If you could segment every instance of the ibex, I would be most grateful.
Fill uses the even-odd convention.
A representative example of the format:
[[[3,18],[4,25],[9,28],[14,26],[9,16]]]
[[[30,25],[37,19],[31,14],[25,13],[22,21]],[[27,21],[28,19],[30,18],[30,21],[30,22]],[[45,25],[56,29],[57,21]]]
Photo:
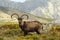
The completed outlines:
[[[21,16],[20,18],[18,14],[12,14],[11,17],[14,15],[17,15],[18,17],[19,26],[22,30],[24,33],[24,35],[27,35],[29,31],[30,32],[37,32],[35,33],[40,34],[40,29],[42,29],[43,28],[41,23],[38,21],[23,21],[23,17],[22,19],[23,16],[27,16],[27,19],[29,19],[29,16],[25,14],[21,15]]]

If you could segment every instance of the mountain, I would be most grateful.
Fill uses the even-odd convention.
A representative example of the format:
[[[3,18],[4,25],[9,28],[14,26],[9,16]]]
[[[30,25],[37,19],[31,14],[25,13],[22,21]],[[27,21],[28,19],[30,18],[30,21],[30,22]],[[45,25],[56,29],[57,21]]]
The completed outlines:
[[[46,7],[47,5],[47,0],[29,0],[23,3],[19,2],[15,2],[8,0],[0,0],[0,5],[5,7],[9,7],[13,8],[27,12],[31,12],[30,11],[35,9],[36,8],[40,6],[41,7]],[[34,2],[34,3],[33,4],[33,2]]]
[[[37,12],[38,13],[37,16],[47,18],[56,19],[60,19],[60,4],[59,6],[60,2],[59,0],[27,0],[27,1],[23,3],[19,2],[15,2],[8,0],[0,0],[0,6],[12,8],[23,11],[25,12],[34,14],[34,16]],[[35,12],[32,11],[34,11],[37,10],[35,14]],[[38,11],[41,10],[40,12]],[[41,12],[44,11],[43,13]],[[34,2],[34,3],[33,4],[33,2]],[[34,13],[32,13],[32,12],[33,12]]]
[[[50,20],[51,19],[57,20],[60,19],[60,5],[59,4],[60,4],[60,1],[59,0],[28,0],[25,2],[24,3],[20,3],[20,2],[14,2],[9,0],[0,0],[0,6],[2,6],[5,7],[5,9],[8,9],[8,10],[5,10],[3,9],[4,12],[7,12],[9,14],[15,13],[15,12],[17,13],[20,14],[20,12],[19,11],[23,11],[24,14],[26,12],[28,14],[36,15],[37,16],[44,19],[49,19]],[[13,10],[13,9],[16,9],[19,10],[19,11],[16,12],[15,10]],[[12,10],[12,12],[11,11],[8,11],[8,10]],[[13,8],[13,9],[10,8]],[[35,2],[33,3],[33,2]],[[6,8],[7,7],[7,8]]]
[[[48,6],[45,8],[43,8],[39,7],[35,9],[36,10],[29,12],[32,14],[36,15],[40,17],[48,18],[56,20],[60,19],[60,8],[57,6],[57,8],[55,8],[56,6],[53,6],[55,5],[51,2],[48,2]]]
[[[32,14],[28,13],[18,10],[12,8],[4,7],[0,6],[0,11],[1,11],[11,16],[13,13],[16,13],[20,16],[24,14],[27,14],[29,17],[28,21],[29,20],[36,20],[41,22],[42,23],[46,23],[54,21],[52,20],[54,19],[49,19],[36,16]],[[24,17],[24,20],[26,20],[26,17]],[[15,17],[15,16],[14,15],[14,17]]]

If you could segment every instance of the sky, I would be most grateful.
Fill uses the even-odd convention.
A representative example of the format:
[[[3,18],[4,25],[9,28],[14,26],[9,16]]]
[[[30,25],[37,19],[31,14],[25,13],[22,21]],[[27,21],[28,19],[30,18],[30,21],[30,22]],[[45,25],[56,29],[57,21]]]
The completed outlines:
[[[19,2],[24,3],[26,0],[12,0],[10,1]]]

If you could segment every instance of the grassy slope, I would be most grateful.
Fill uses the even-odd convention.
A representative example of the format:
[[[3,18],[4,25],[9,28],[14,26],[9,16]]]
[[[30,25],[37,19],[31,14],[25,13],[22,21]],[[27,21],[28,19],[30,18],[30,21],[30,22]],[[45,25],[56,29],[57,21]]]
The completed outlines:
[[[19,26],[13,23],[14,25],[4,25],[2,27],[0,27],[0,40],[3,40],[4,39],[4,40],[60,40],[60,33],[58,31],[51,31],[49,33],[38,35],[36,33],[32,33],[26,36],[23,36],[23,33],[22,30],[18,27]],[[48,23],[50,21],[53,21],[49,19],[46,19],[46,18],[37,17],[38,16],[32,15],[32,14],[28,14],[30,16],[30,20],[36,20],[37,19],[37,20],[41,20],[42,21],[44,19],[45,22],[46,22],[46,20],[48,20]],[[20,16],[26,12],[21,12],[21,11],[14,10],[10,8],[8,11],[5,11],[5,13],[7,13],[8,14],[11,15],[12,13],[18,13]],[[6,18],[6,16],[3,17]],[[8,18],[10,20],[10,18]],[[9,23],[10,21],[8,21]],[[0,21],[2,23],[3,21],[2,22]],[[4,11],[3,11],[4,12]],[[33,19],[34,18],[34,19]],[[1,19],[0,20],[1,20]],[[5,20],[5,19],[4,19]],[[8,23],[7,24],[8,24]]]
[[[5,25],[16,23],[17,25],[17,19],[15,18],[11,18],[10,15],[7,14],[2,11],[0,11],[0,26]]]

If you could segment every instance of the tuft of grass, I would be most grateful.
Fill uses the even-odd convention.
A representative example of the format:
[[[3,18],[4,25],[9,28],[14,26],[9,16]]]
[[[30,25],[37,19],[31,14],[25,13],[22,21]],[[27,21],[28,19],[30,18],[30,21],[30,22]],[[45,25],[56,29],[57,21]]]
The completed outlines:
[[[2,26],[2,28],[0,28],[0,33],[1,31],[0,36],[2,37],[1,40],[4,40],[2,39],[7,40],[60,40],[60,32],[53,30],[45,34],[41,34],[37,35],[38,34],[34,33],[29,34],[29,32],[27,36],[23,36],[23,31],[18,27],[19,26],[15,24],[13,25],[8,25],[10,26],[6,25]],[[3,28],[6,30],[1,30]],[[6,27],[7,26],[9,27]],[[11,28],[10,29],[10,27],[11,27]]]
[[[3,40],[3,38],[0,38],[0,40]]]

